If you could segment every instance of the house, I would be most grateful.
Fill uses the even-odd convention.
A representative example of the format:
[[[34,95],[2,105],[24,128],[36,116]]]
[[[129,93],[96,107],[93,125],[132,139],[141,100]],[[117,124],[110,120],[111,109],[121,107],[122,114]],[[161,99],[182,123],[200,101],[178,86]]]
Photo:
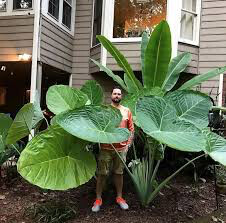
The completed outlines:
[[[103,86],[107,96],[114,82],[105,75],[94,64],[90,62],[90,58],[94,58],[119,74],[123,73],[114,60],[98,42],[96,38],[96,34],[104,34],[124,53],[139,79],[140,73],[140,35],[145,30],[151,32],[152,28],[162,19],[167,19],[170,25],[172,33],[173,56],[186,51],[192,53],[192,61],[181,79],[188,79],[192,76],[226,65],[226,1],[216,0],[98,0],[0,0],[0,111],[14,114],[21,106],[29,100],[33,101],[36,90],[40,91],[43,105],[45,100],[45,93],[48,87],[54,84],[68,84],[75,87],[80,87],[86,80],[95,79]],[[221,105],[225,103],[226,81],[221,75],[199,86],[203,92],[209,93]]]

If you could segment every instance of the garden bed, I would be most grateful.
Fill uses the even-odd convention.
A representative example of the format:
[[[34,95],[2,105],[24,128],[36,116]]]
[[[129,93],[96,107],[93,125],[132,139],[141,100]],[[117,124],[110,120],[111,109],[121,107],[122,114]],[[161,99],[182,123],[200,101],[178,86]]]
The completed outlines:
[[[34,212],[39,213],[39,207],[46,207],[52,204],[52,210],[56,209],[55,204],[62,207],[66,206],[72,210],[73,219],[69,220],[70,223],[77,222],[96,222],[110,222],[137,222],[170,223],[191,222],[196,219],[213,213],[216,208],[216,201],[215,197],[214,184],[213,180],[200,181],[195,185],[192,178],[181,174],[170,183],[169,188],[165,188],[149,207],[145,209],[141,207],[133,190],[132,182],[126,177],[125,190],[125,197],[131,208],[127,211],[123,211],[115,204],[114,197],[114,190],[111,184],[108,185],[103,197],[103,205],[101,211],[95,214],[91,212],[91,207],[95,197],[95,180],[92,180],[87,184],[75,189],[64,192],[57,192],[45,191],[29,184],[19,177],[15,178],[9,182],[5,180],[0,182],[0,223],[36,223],[40,219],[45,219],[45,214],[38,214],[34,220]],[[221,207],[226,207],[226,197],[219,196]],[[44,223],[44,220],[39,221]],[[61,215],[66,214],[62,212]]]

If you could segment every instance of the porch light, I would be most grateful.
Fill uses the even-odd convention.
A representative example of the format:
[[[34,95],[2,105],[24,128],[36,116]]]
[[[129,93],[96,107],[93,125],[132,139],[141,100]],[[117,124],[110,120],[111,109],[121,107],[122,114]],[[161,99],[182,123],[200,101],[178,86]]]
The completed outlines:
[[[29,54],[19,54],[18,56],[19,60],[25,61],[29,61],[31,59],[31,55]]]

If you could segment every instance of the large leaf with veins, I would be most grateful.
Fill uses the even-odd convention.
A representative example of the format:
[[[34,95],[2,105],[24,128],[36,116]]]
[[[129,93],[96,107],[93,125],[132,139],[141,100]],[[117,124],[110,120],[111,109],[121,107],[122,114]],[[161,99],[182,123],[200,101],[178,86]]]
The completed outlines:
[[[70,110],[84,106],[88,100],[88,96],[81,91],[80,90],[63,85],[54,85],[49,88],[46,97],[46,101],[48,109],[55,114],[58,114],[65,111]]]
[[[22,152],[18,162],[18,171],[27,181],[42,188],[54,190],[65,190],[77,187],[85,183],[94,176],[96,169],[96,163],[94,155],[92,153],[85,150],[87,142],[77,138],[68,133],[58,126],[52,126],[33,138]]]
[[[122,119],[121,112],[117,109],[115,109],[111,106],[85,106],[85,107],[71,111],[66,112],[58,115],[56,119],[57,123],[64,129],[71,134],[77,137],[88,141],[100,143],[117,143],[122,142],[128,140],[129,134],[128,129],[122,128],[118,128]]]
[[[205,149],[204,151],[214,160],[226,166],[226,139],[220,136],[215,133],[205,130],[203,132],[204,136],[205,134],[206,140],[206,144]]]
[[[143,130],[146,133],[151,136],[155,139],[162,143],[167,145],[175,149],[183,151],[195,152],[202,151],[205,144],[205,138],[202,134],[200,130],[192,124],[178,118],[176,110],[173,105],[169,103],[164,99],[160,97],[150,97],[141,98],[137,103],[136,108],[136,115],[139,125]]]
[[[103,103],[104,95],[103,91],[100,85],[94,80],[89,80],[82,86],[81,91],[87,95],[91,103],[91,104],[95,104],[98,105]]]
[[[178,118],[184,120],[190,122],[196,126],[201,129],[207,127],[209,122],[208,118],[208,114],[211,109],[212,105],[210,98],[206,95],[202,93],[189,90],[185,90],[183,91],[175,91],[171,93],[167,94],[166,99],[170,101],[169,102],[173,104],[176,110]]]

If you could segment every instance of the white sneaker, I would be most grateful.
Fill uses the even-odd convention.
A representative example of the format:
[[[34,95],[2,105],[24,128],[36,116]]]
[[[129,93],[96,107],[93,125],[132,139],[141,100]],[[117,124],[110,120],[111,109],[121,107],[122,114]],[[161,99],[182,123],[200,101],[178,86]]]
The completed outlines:
[[[120,208],[124,210],[128,210],[129,208],[129,207],[125,200],[121,197],[117,197],[116,199],[116,203],[120,206]]]
[[[99,212],[100,210],[100,208],[102,204],[102,199],[96,199],[94,203],[92,208],[92,212]]]

